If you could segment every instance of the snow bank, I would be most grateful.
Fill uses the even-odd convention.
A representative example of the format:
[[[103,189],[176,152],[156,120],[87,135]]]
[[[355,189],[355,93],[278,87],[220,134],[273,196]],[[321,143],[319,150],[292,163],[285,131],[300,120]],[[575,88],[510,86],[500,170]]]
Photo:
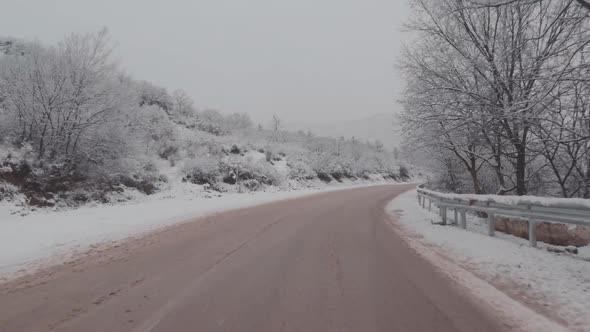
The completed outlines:
[[[323,188],[310,188],[293,191],[279,191],[275,189],[270,191],[240,194],[236,193],[223,194],[205,192],[202,187],[190,184],[180,184],[170,190],[151,196],[138,195],[134,201],[118,205],[106,205],[86,206],[75,210],[59,211],[52,211],[44,209],[30,212],[26,215],[20,215],[16,206],[0,201],[0,281],[29,273],[43,265],[61,263],[97,244],[119,240],[166,226],[226,210],[256,205],[278,200],[293,198],[322,191],[350,188],[353,184],[349,183]]]
[[[501,289],[511,296],[527,303],[537,311],[565,323],[574,330],[588,331],[590,324],[590,262],[570,255],[561,255],[530,247],[526,240],[503,234],[493,237],[485,236],[485,223],[474,216],[469,218],[467,231],[457,227],[435,225],[431,223],[440,221],[437,213],[420,208],[416,199],[416,191],[412,190],[400,196],[387,206],[388,213],[399,216],[402,228],[412,240],[432,247],[438,252],[478,275],[493,285]],[[583,247],[580,254],[590,251]]]

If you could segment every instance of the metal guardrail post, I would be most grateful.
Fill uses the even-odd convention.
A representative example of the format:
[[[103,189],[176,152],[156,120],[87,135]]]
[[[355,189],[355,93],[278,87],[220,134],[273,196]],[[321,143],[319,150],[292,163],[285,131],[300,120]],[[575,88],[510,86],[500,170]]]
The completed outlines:
[[[466,215],[466,210],[462,209],[460,212],[461,216],[461,228],[465,229],[467,228]]]
[[[447,225],[447,207],[445,206],[441,206],[440,209],[440,211],[442,219],[442,225]]]
[[[494,236],[495,232],[495,214],[492,212],[490,211],[486,214],[488,214],[487,223],[488,221],[488,235],[490,236]]]
[[[528,220],[529,243],[531,247],[535,247],[537,246],[536,227],[537,223],[533,219],[529,217]],[[530,204],[526,207],[530,214],[530,212],[532,208]]]
[[[454,225],[458,225],[458,212],[457,208],[452,209],[454,210],[454,218],[453,223]]]
[[[537,246],[536,229],[536,225],[537,225],[536,221],[532,220],[530,220],[528,221],[529,235],[529,242],[530,246],[535,247]]]

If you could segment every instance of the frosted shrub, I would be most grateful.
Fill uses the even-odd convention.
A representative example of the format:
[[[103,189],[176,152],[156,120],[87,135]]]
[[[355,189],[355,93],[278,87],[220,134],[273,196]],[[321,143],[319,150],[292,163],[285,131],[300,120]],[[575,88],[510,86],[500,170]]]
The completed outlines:
[[[254,179],[263,184],[269,185],[273,185],[278,186],[283,182],[283,179],[273,166],[264,160],[260,160],[256,162],[246,162],[240,165],[240,180],[249,180]]]
[[[28,175],[29,176],[32,172],[31,164],[33,162],[31,157],[33,153],[29,144],[21,148],[16,148],[11,145],[0,144],[0,181],[3,180],[17,186],[22,185]]]
[[[221,174],[221,169],[219,160],[212,157],[207,156],[195,159],[194,159],[187,163],[184,169],[185,176],[182,180],[192,183],[202,185],[206,184],[213,185],[218,181],[218,178]]]
[[[19,188],[11,184],[1,181],[0,182],[0,202],[5,201],[14,201],[18,198],[21,198],[21,195],[19,191]]]
[[[308,180],[313,179],[318,176],[316,173],[308,164],[301,160],[296,160],[292,161],[288,161],[287,165],[291,168],[290,169],[288,176],[290,179],[297,180]]]

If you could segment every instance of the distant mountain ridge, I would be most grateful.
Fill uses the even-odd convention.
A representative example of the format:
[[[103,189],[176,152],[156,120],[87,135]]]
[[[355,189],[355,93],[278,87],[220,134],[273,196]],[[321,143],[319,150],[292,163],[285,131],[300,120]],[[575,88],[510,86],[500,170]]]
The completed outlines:
[[[336,120],[332,122],[306,123],[286,123],[287,128],[291,130],[297,130],[310,131],[315,134],[321,136],[327,136],[338,137],[343,136],[347,138],[355,137],[361,140],[373,141],[378,140],[382,142],[386,148],[390,148],[399,147],[400,130],[396,124],[395,114],[393,112],[390,114],[383,113],[371,115],[357,120]]]

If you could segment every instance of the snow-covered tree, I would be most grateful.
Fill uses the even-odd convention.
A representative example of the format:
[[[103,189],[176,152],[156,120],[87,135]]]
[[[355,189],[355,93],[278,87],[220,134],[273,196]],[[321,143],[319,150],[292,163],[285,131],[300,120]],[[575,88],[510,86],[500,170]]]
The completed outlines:
[[[0,89],[2,93],[3,120],[15,123],[7,135],[16,144],[31,144],[36,151],[38,160],[43,161],[85,160],[97,163],[122,143],[110,133],[118,126],[117,122],[120,117],[122,108],[127,106],[128,99],[121,92],[121,82],[118,78],[116,65],[111,58],[111,46],[106,29],[98,33],[82,35],[71,35],[54,47],[46,47],[39,45],[32,45],[24,55],[7,56],[0,59]]]
[[[410,138],[428,149],[451,152],[471,175],[474,189],[478,193],[477,178],[473,172],[484,167],[496,175],[495,183],[489,183],[490,189],[500,193],[513,191],[520,195],[530,192],[531,185],[547,167],[544,158],[552,158],[547,149],[539,149],[539,141],[559,139],[554,133],[560,126],[552,112],[560,108],[564,112],[571,112],[575,98],[567,95],[573,93],[573,85],[577,83],[579,89],[588,84],[587,62],[590,40],[589,15],[574,0],[536,1],[412,0],[415,17],[407,26],[421,37],[408,49],[402,60],[401,67],[408,81],[404,102],[406,109],[403,118]],[[568,116],[560,125],[568,127],[573,123]],[[551,136],[544,129],[548,124],[554,124]]]

